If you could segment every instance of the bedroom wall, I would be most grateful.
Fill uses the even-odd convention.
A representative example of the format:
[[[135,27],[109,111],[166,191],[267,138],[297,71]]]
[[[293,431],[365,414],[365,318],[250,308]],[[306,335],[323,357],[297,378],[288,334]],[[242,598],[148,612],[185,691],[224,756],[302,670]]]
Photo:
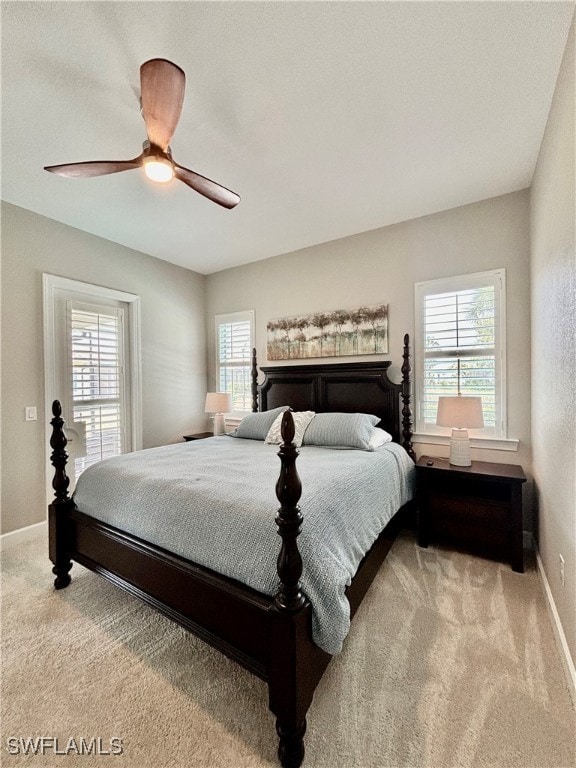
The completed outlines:
[[[575,135],[575,30],[573,22],[558,80],[531,188],[532,422],[535,499],[537,504],[539,525],[538,545],[542,561],[573,660],[576,664],[576,308]],[[565,585],[560,582],[559,553],[565,558]]]
[[[206,344],[204,316],[204,276],[132,250],[3,202],[2,207],[2,382],[2,533],[42,521],[46,518],[45,491],[45,427],[43,369],[42,276],[45,272],[137,294],[141,297],[141,319],[143,399],[143,446],[148,447],[179,441],[185,432],[205,428],[204,400],[206,389]],[[37,405],[38,422],[24,422],[24,408],[28,405]]]
[[[502,267],[507,269],[508,415],[509,437],[520,439],[519,452],[473,450],[473,458],[508,463],[522,463],[526,471],[530,469],[529,192],[525,190],[353,236],[209,275],[206,284],[206,311],[209,387],[214,386],[214,314],[249,309],[256,310],[256,343],[260,364],[266,363],[266,324],[269,319],[303,313],[389,302],[390,359],[395,363],[390,376],[399,382],[403,333],[414,334],[414,282]],[[448,446],[418,444],[416,451],[448,456]]]

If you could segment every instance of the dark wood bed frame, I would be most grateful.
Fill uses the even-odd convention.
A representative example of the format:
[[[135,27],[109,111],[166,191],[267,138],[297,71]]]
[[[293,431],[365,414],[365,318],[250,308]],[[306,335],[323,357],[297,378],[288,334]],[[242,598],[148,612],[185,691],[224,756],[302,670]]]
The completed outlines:
[[[282,541],[277,566],[279,580],[278,593],[272,598],[82,513],[68,494],[66,439],[60,402],[53,402],[51,461],[55,470],[52,484],[56,496],[49,508],[49,555],[52,562],[56,590],[69,586],[72,560],[98,573],[194,633],[268,683],[270,709],[276,717],[280,761],[284,768],[297,768],[303,760],[306,715],[315,690],[332,656],[313,643],[311,625],[311,606],[301,590],[302,561],[296,544],[303,519],[298,504],[302,492],[295,462],[299,452],[293,444],[294,422],[288,410],[282,422],[281,469],[275,492],[280,503],[276,521]],[[252,377],[253,410],[267,410],[286,403],[296,410],[374,413],[381,418],[381,426],[414,457],[411,441],[409,335],[405,335],[401,384],[392,383],[386,374],[391,362],[318,364],[261,368],[265,375],[262,385],[257,384],[256,350],[253,354]],[[400,529],[408,504],[396,513],[361,563],[346,593],[354,615]]]

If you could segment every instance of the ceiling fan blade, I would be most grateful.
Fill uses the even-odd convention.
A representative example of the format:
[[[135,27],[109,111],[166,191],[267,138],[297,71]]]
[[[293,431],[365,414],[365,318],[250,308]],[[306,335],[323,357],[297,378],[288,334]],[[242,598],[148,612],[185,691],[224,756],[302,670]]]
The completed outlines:
[[[230,209],[234,207],[240,202],[240,198],[237,194],[215,182],[179,165],[174,162],[175,176],[197,192],[223,207]]]
[[[168,60],[162,59],[152,59],[142,64],[140,70],[142,111],[146,126],[149,141],[166,151],[178,123],[182,107],[185,89],[185,75],[182,69]]]
[[[142,163],[142,155],[132,160],[124,161],[92,161],[49,166],[43,168],[45,170],[55,174],[69,178],[80,178],[93,177],[116,173],[141,167]]]

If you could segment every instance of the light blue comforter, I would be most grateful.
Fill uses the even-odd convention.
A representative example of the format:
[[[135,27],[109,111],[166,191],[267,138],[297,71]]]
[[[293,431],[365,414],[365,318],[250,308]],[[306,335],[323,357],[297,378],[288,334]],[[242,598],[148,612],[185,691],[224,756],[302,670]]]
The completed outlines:
[[[280,468],[276,446],[257,441],[223,436],[126,454],[89,467],[79,478],[73,500],[82,512],[243,583],[269,596],[277,591],[276,562],[281,543],[274,519],[279,505],[274,492]],[[332,655],[340,651],[350,625],[349,605],[345,592],[361,560],[397,509],[412,497],[414,465],[400,445],[390,443],[372,452],[311,447],[302,447],[296,465],[304,486],[300,504],[304,520],[298,541],[303,561],[302,587],[313,608],[313,634],[315,643]]]

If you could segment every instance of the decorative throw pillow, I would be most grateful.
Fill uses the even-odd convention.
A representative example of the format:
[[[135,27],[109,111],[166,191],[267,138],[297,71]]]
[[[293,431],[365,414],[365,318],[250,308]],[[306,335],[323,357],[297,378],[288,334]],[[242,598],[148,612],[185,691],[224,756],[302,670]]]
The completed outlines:
[[[381,420],[375,415],[356,413],[317,413],[304,435],[303,445],[312,445],[336,448],[353,448],[365,450],[370,450],[370,440],[374,426]]]
[[[264,441],[270,429],[277,416],[287,410],[290,406],[282,406],[269,411],[253,413],[247,414],[242,420],[238,427],[230,434],[234,437],[247,439],[260,440]]]
[[[295,435],[293,441],[298,448],[302,445],[302,441],[304,434],[310,423],[315,418],[315,412],[311,411],[303,412],[292,412],[295,428]],[[265,442],[273,444],[282,444],[281,427],[284,413],[280,413],[275,419],[266,437]]]

